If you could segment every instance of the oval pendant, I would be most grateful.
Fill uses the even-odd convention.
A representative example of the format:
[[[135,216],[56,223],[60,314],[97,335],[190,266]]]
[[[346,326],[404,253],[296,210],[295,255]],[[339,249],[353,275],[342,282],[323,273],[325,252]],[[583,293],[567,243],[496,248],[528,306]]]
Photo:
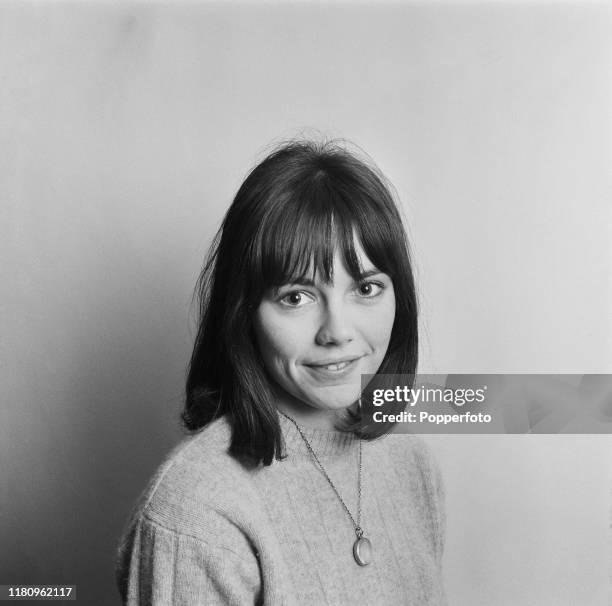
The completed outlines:
[[[365,566],[371,563],[372,559],[372,546],[370,541],[366,538],[360,536],[355,542],[353,546],[353,552],[354,558],[358,565]]]

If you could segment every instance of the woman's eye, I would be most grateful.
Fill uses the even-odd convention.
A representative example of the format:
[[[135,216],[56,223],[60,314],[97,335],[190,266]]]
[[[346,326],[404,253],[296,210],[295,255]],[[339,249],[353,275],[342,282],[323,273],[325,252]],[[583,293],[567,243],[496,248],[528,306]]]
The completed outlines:
[[[279,300],[283,305],[291,307],[300,307],[312,301],[312,297],[306,293],[299,291],[292,291],[282,296]]]
[[[358,288],[358,292],[360,296],[367,298],[371,298],[381,294],[384,288],[382,284],[376,282],[368,281],[364,281],[359,284]]]

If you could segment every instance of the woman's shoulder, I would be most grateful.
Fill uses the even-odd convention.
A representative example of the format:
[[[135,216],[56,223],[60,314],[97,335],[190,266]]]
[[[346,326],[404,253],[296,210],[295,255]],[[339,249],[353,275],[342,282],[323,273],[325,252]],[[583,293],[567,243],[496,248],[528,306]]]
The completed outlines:
[[[393,433],[374,441],[374,450],[378,451],[380,458],[385,457],[389,466],[393,468],[395,475],[401,478],[403,483],[420,492],[424,491],[431,500],[438,502],[443,500],[444,494],[443,482],[439,466],[430,448],[424,439],[419,435]]]
[[[232,583],[231,592],[236,592],[235,582],[241,583],[248,596],[258,592],[259,575],[257,562],[251,539],[252,529],[260,527],[261,508],[257,508],[249,473],[228,452],[232,430],[225,419],[219,419],[184,440],[172,450],[153,476],[135,507],[119,544],[116,566],[117,581],[124,603],[135,604],[140,602],[142,591],[147,595],[153,590],[159,594],[164,604],[188,598],[190,602],[203,592],[217,603],[231,594],[227,583]],[[207,577],[215,578],[215,582],[206,584]]]
[[[250,471],[229,454],[231,427],[225,417],[214,421],[196,433],[186,438],[172,450],[154,474],[135,508],[134,518],[139,518],[179,533],[197,537],[211,530],[211,520],[239,517],[243,503],[252,502],[253,490]]]
[[[394,460],[403,464],[411,462],[423,469],[428,469],[437,466],[436,462],[429,447],[424,439],[419,435],[407,433],[391,433],[383,437],[373,441],[374,448],[388,453]]]

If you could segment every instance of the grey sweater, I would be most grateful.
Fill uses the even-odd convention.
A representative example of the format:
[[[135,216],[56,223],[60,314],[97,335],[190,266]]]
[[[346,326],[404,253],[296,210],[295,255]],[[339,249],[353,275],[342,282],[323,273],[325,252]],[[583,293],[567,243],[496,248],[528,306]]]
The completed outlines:
[[[393,435],[363,444],[361,525],[372,544],[375,559],[369,566],[358,567],[351,551],[356,536],[351,520],[290,421],[280,417],[288,458],[249,471],[227,453],[231,427],[221,418],[181,443],[160,467],[138,503],[120,547],[117,574],[123,603],[132,606],[247,604],[280,605],[437,605],[445,603],[441,574],[444,522],[442,488],[437,468],[422,440],[412,435]],[[354,517],[357,511],[358,442],[351,434],[305,430],[308,439]]]

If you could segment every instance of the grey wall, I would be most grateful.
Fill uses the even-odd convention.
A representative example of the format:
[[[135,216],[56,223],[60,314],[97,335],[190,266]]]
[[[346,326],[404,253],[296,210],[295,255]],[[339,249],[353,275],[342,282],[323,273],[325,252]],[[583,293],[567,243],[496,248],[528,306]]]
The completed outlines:
[[[241,179],[271,141],[313,130],[354,140],[374,158],[398,189],[412,238],[422,303],[422,370],[445,372],[610,372],[612,360],[611,49],[611,5],[585,2],[396,3],[27,3],[0,3],[0,384],[0,583],[77,583],[81,604],[114,604],[112,567],[115,542],[131,505],[162,456],[178,440],[183,378],[194,330],[189,318],[191,292],[210,238]],[[607,509],[611,451],[608,437],[431,438],[447,479],[449,528],[446,562],[448,591],[454,604],[567,605],[608,603]]]

